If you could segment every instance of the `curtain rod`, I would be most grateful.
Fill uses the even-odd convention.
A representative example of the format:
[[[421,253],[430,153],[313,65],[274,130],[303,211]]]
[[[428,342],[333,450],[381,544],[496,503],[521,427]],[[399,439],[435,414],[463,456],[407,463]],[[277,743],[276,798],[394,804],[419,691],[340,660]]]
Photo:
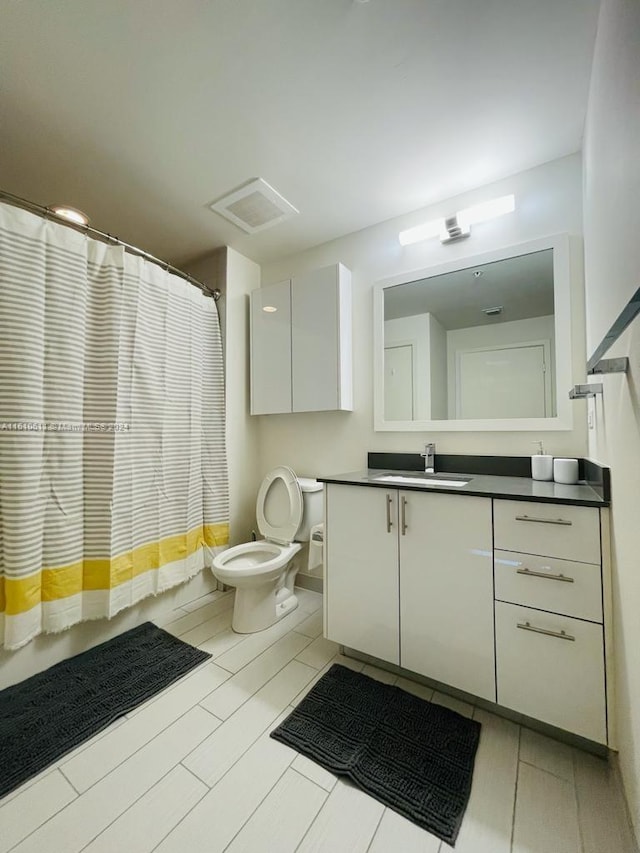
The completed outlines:
[[[0,189],[0,198],[5,200],[14,205],[35,213],[46,218],[51,218],[63,225],[96,237],[105,242],[123,247],[129,253],[143,258],[157,265],[197,287],[206,295],[210,296],[217,302],[221,296],[221,291],[217,288],[212,290],[196,279],[165,261],[159,259],[147,252],[129,244],[124,241],[105,232],[100,231],[88,225],[82,225],[72,222],[57,214],[49,208],[30,201]]]

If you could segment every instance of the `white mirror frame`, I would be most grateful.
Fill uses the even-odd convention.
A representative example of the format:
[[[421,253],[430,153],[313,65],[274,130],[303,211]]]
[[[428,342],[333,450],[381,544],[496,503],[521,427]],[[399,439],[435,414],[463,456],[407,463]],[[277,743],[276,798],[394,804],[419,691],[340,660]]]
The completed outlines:
[[[464,258],[430,268],[411,271],[375,282],[373,290],[374,300],[374,360],[374,431],[446,432],[451,431],[535,431],[570,430],[573,426],[573,412],[568,394],[572,384],[571,297],[571,279],[569,235],[559,234]],[[556,417],[547,418],[475,419],[384,421],[384,288],[415,281],[543,250],[553,248],[556,390]]]

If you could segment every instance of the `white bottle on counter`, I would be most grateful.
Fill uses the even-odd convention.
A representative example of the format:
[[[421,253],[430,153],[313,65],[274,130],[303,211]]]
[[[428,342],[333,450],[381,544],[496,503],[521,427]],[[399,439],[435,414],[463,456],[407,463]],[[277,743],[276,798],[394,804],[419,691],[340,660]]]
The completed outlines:
[[[536,480],[549,481],[553,480],[553,456],[544,454],[543,445],[542,441],[532,442],[539,445],[539,449],[538,454],[531,456],[531,468],[532,478]]]

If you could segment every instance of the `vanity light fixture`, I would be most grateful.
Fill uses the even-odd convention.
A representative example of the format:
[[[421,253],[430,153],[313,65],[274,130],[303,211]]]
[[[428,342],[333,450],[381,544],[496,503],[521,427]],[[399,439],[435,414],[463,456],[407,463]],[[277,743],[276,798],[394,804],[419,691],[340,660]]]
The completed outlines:
[[[399,232],[399,242],[403,246],[438,236],[443,244],[468,237],[470,233],[471,225],[479,223],[513,212],[515,208],[515,198],[513,194],[498,198],[460,210],[450,217],[436,219],[415,227]]]
[[[457,212],[456,217],[462,226],[468,226],[490,220],[515,211],[515,196],[512,194],[497,198],[469,207]]]
[[[53,214],[77,225],[86,226],[89,224],[89,217],[81,211],[67,205],[54,205],[48,208]]]
[[[273,313],[277,311],[277,307],[268,305],[267,306],[263,306],[262,310],[265,312],[269,313]]]
[[[399,233],[399,242],[403,246],[440,236],[444,227],[444,219],[436,219],[403,231]]]

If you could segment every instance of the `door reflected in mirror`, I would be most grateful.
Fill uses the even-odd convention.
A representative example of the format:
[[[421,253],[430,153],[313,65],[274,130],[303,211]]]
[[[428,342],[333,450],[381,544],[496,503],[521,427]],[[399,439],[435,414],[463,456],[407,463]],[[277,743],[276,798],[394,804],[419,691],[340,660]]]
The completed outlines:
[[[556,360],[553,249],[549,248],[395,285],[385,287],[383,293],[384,325],[384,422],[404,421],[489,420],[531,418],[552,418],[556,416]]]

